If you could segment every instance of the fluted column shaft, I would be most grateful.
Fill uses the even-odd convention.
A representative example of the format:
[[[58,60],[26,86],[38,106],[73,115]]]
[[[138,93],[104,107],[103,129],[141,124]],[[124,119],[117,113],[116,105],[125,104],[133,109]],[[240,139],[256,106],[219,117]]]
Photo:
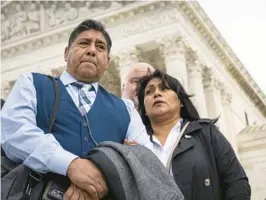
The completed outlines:
[[[160,39],[159,38],[156,42],[159,44],[160,48],[160,52],[164,58],[166,68],[166,72],[170,75],[178,79],[182,85],[183,85],[186,90],[188,89],[188,84],[187,79],[188,81],[186,66],[186,62],[184,44],[181,37],[171,36]]]
[[[121,87],[123,83],[124,85],[125,79],[128,73],[130,68],[136,63],[138,62],[138,58],[139,52],[136,48],[132,48],[118,54],[119,58],[119,67],[120,71]]]
[[[2,82],[1,85],[1,99],[2,99],[6,100],[12,88],[9,83],[8,81],[4,81],[6,82]]]
[[[217,74],[216,74],[209,68],[205,68],[203,75],[204,79],[203,77],[204,90],[206,98],[206,102],[208,113],[209,118],[215,118],[219,117],[217,124],[221,132],[227,137],[226,124],[224,117],[221,95],[221,92],[220,92],[222,85],[221,81],[218,78]]]
[[[226,124],[227,139],[229,140],[237,156],[238,154],[238,152],[236,140],[236,132],[234,124],[235,124],[233,120],[234,120],[232,116],[232,111],[231,106],[232,96],[225,87],[221,91],[222,103],[224,118],[224,120]]]
[[[197,109],[199,113],[200,117],[204,118],[208,117],[207,107],[206,102],[202,77],[202,66],[199,62],[196,53],[193,51],[189,51],[186,55],[186,60],[188,76],[188,92],[194,96],[191,99],[194,105]]]

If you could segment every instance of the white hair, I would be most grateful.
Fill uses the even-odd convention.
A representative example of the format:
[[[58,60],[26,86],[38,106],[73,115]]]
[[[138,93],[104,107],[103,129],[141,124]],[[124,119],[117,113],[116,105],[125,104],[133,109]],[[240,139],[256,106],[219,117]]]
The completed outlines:
[[[139,68],[145,68],[149,70],[150,70],[151,74],[154,70],[155,71],[154,67],[149,64],[145,62],[140,62],[136,63],[130,67],[130,68],[127,72],[123,79],[123,83],[124,85],[132,71]]]

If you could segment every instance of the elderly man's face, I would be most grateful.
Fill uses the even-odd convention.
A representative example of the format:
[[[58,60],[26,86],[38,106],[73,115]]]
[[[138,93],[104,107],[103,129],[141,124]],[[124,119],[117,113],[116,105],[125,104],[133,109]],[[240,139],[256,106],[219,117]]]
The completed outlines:
[[[123,88],[123,97],[129,99],[131,99],[134,103],[135,107],[138,107],[138,102],[136,94],[137,84],[139,80],[143,77],[152,73],[150,69],[146,67],[135,67],[128,75],[128,77]]]

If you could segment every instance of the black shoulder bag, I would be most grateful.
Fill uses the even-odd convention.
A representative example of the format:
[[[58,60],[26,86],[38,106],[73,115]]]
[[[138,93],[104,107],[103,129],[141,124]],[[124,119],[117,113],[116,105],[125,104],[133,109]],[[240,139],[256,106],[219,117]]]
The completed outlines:
[[[1,154],[1,200],[36,200],[41,199],[46,183],[45,178],[50,174],[44,175],[36,172],[30,169],[22,164],[17,164],[12,161],[5,156],[4,152],[1,147],[2,156]],[[55,94],[55,99],[54,103],[49,124],[49,132],[52,133],[54,124],[56,117],[59,104],[59,88],[57,82],[54,77],[47,76],[52,80]]]

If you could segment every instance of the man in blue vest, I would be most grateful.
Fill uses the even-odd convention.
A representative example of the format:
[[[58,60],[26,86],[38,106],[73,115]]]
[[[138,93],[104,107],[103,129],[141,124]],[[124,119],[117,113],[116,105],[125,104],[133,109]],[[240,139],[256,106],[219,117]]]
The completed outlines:
[[[45,75],[34,73],[24,73],[19,77],[10,94],[2,110],[1,117],[2,127],[1,136],[2,146],[7,156],[12,160],[18,163],[22,163],[32,169],[41,173],[52,172],[63,175],[68,176],[72,183],[71,187],[66,191],[65,199],[100,199],[107,194],[108,189],[101,173],[92,162],[82,158],[94,147],[100,142],[108,140],[123,143],[124,139],[133,140],[149,148],[153,148],[140,117],[135,109],[132,101],[118,98],[108,92],[97,83],[108,68],[109,60],[109,55],[112,44],[111,39],[102,24],[94,20],[86,20],[77,26],[72,32],[69,38],[68,45],[65,50],[64,57],[67,64],[67,68],[60,77],[56,79],[59,86],[60,96],[60,101],[53,131],[52,134],[48,132],[49,121],[55,97],[52,81]]]

